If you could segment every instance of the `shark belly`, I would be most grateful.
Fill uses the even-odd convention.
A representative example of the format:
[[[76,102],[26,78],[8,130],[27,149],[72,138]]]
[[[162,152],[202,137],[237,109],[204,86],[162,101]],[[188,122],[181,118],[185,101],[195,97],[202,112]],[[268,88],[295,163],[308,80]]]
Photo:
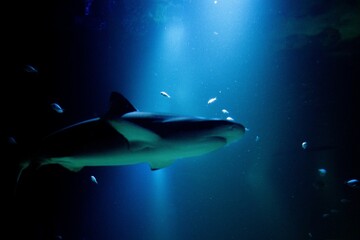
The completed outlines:
[[[91,167],[100,166],[118,166],[131,165],[143,163],[148,163],[152,166],[157,166],[156,169],[165,167],[173,163],[177,159],[197,156],[209,153],[222,147],[227,143],[224,139],[216,137],[210,137],[208,138],[191,140],[187,139],[165,140],[161,141],[156,145],[151,145],[147,143],[142,143],[130,144],[130,148],[125,148],[108,152],[105,154],[94,154],[74,156],[56,157],[49,158],[44,161],[42,165],[49,164],[58,164],[72,171],[78,171],[87,166]]]

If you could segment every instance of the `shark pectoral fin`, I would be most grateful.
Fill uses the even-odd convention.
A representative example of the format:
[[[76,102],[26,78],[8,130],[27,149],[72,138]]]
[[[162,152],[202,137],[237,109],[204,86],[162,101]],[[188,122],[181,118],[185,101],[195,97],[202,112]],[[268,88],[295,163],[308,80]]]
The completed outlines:
[[[69,167],[63,166],[70,170],[74,172],[78,172],[84,167],[72,167],[74,166],[67,168]]]
[[[71,171],[75,172],[79,172],[83,167],[80,167],[71,165],[63,164],[59,164],[62,166]]]
[[[115,121],[117,120],[109,120],[110,124],[122,135],[130,142],[156,142],[160,140],[161,138],[160,136],[153,132],[136,124],[129,122],[125,120]]]
[[[74,172],[78,172],[85,166],[81,166],[73,164],[74,163],[74,159],[68,157],[64,157],[62,158],[58,158],[52,163],[58,164],[67,169]]]
[[[151,169],[151,170],[155,171],[153,170],[158,170],[166,167],[172,164],[175,160],[176,159],[162,159],[164,160],[159,160],[149,161],[149,162]]]
[[[149,150],[155,147],[148,142],[138,141],[134,141],[129,144],[129,150],[133,152],[136,152]]]

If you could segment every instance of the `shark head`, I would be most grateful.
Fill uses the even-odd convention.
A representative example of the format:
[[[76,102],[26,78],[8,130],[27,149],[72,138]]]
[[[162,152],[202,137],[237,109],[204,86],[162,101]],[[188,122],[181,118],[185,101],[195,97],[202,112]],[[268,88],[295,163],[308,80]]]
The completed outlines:
[[[231,143],[241,138],[245,132],[245,130],[244,126],[238,123],[231,121],[227,120],[215,119],[209,119],[205,120],[201,120],[193,127],[198,130],[198,134],[202,137],[206,139],[207,138],[216,138],[221,139],[227,144]]]
[[[175,130],[170,134],[164,134],[164,139],[166,139],[170,142],[174,142],[176,147],[182,151],[179,157],[190,157],[205,154],[218,149],[228,144],[235,142],[241,138],[245,132],[244,126],[238,123],[226,120],[216,119],[208,119],[196,117],[183,118],[179,120],[165,121],[169,128]]]

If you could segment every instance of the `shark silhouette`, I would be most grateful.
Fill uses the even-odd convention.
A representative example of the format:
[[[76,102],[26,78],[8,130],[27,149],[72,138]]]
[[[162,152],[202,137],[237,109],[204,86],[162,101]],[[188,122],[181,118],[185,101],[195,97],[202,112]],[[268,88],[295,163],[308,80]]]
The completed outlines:
[[[112,92],[110,98],[110,108],[104,116],[84,121],[59,130],[44,138],[38,145],[31,157],[20,163],[17,179],[17,183],[24,169],[31,167],[36,168],[49,164],[58,164],[72,171],[78,171],[87,166],[114,166],[149,163],[151,170],[156,170],[169,166],[177,159],[202,155],[218,149],[241,138],[245,131],[244,126],[233,121],[195,117],[179,116],[138,111],[124,96],[116,92]]]

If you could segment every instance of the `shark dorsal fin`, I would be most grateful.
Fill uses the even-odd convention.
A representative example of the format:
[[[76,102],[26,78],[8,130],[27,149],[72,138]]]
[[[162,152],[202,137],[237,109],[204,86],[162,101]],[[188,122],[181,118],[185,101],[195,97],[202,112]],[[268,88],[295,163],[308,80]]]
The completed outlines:
[[[112,92],[110,98],[110,107],[106,115],[107,118],[111,118],[115,116],[119,117],[127,113],[137,111],[137,110],[124,96],[117,92]]]

